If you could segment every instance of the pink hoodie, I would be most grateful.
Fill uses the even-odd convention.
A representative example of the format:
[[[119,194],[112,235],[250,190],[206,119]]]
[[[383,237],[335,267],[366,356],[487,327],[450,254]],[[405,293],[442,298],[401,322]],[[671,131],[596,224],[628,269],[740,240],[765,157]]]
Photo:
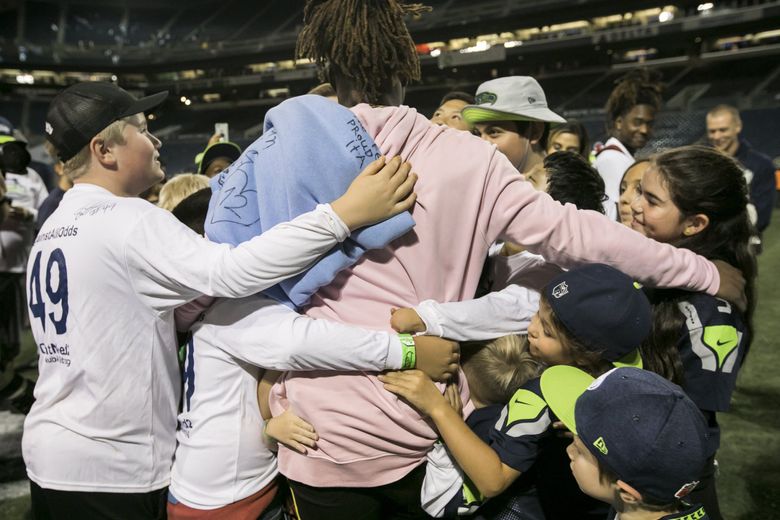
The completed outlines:
[[[342,272],[334,282],[317,293],[307,314],[374,329],[389,330],[390,307],[413,306],[426,299],[448,302],[472,299],[489,246],[499,238],[513,241],[565,268],[592,261],[610,264],[648,285],[678,287],[715,294],[720,281],[714,265],[690,252],[650,240],[594,211],[577,211],[573,205],[564,206],[530,186],[495,147],[468,133],[434,125],[407,106],[374,108],[362,103],[352,109],[384,154],[390,157],[397,155],[410,162],[420,178],[415,188],[419,198],[413,212],[416,228],[383,249],[367,253],[352,269]],[[303,372],[287,374],[274,388],[270,401],[275,416],[288,406],[314,426],[319,436],[317,447],[305,456],[280,447],[279,468],[286,477],[312,486],[373,487],[397,481],[422,462],[437,437],[428,420],[384,389],[373,373]]]

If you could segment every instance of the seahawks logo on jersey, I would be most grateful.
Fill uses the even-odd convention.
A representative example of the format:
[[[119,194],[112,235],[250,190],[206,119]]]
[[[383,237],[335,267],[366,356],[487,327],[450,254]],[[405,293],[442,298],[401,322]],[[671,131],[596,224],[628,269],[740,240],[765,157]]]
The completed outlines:
[[[529,390],[521,388],[514,393],[508,405],[503,408],[501,415],[496,425],[496,429],[501,430],[510,437],[520,437],[526,435],[539,435],[545,432],[551,424],[547,403],[537,394]]]
[[[739,349],[743,334],[735,326],[726,324],[703,326],[698,310],[692,303],[684,301],[679,303],[679,307],[685,317],[693,352],[700,358],[703,370],[712,371],[721,371],[725,373],[731,373],[734,369],[737,360],[739,356]],[[717,311],[724,314],[731,314],[732,310],[730,304],[724,300],[718,299]]]

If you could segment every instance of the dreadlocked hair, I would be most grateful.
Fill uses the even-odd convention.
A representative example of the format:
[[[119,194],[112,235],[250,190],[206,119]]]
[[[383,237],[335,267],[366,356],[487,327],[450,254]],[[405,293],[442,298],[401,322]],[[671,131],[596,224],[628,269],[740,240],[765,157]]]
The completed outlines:
[[[382,88],[393,76],[397,76],[403,85],[421,78],[420,65],[414,43],[404,22],[405,14],[417,16],[432,9],[420,3],[408,4],[400,0],[308,0],[304,9],[304,26],[298,37],[296,55],[300,58],[308,58],[317,63],[321,76],[326,66],[353,81],[356,88],[366,95],[366,102],[378,104],[382,94]],[[324,81],[329,78],[320,77]]]
[[[650,71],[646,69],[636,69],[619,78],[607,101],[605,109],[607,114],[607,130],[611,131],[616,119],[627,114],[635,105],[649,105],[656,111],[660,109],[664,86],[661,80],[661,74],[656,71]]]

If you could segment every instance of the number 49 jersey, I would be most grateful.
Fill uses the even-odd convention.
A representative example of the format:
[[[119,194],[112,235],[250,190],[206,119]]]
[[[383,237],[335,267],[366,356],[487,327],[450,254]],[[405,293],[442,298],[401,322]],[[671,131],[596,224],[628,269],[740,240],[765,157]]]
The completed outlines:
[[[35,390],[36,401],[24,424],[23,453],[29,478],[44,488],[77,491],[150,491],[167,486],[171,456],[175,447],[175,405],[179,396],[178,368],[173,341],[172,312],[157,311],[135,291],[140,276],[127,249],[147,246],[138,224],[161,210],[140,199],[116,197],[96,186],[79,184],[67,193],[57,211],[46,221],[33,246],[27,266],[27,288],[30,323],[39,353],[39,378]]]

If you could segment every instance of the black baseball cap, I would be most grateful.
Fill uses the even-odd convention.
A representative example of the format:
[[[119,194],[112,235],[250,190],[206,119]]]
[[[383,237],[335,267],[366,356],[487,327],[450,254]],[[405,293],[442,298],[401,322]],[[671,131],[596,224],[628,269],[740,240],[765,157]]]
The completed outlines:
[[[575,367],[559,365],[547,369],[541,377],[540,386],[545,401],[553,412],[582,442],[595,457],[621,480],[632,486],[646,498],[651,498],[660,503],[670,503],[685,496],[695,488],[703,473],[708,455],[709,432],[705,418],[696,405],[680,387],[652,372],[631,367],[616,368],[596,379]]]
[[[147,111],[161,104],[168,95],[167,90],[139,99],[111,82],[84,82],[72,85],[58,94],[50,104],[46,119],[45,130],[48,140],[57,150],[61,161],[66,161],[73,157],[87,145],[93,137],[114,122],[123,118]]]
[[[198,169],[198,173],[205,174],[208,167],[214,160],[220,157],[224,157],[230,160],[231,163],[236,161],[241,155],[241,147],[235,143],[227,141],[223,141],[212,144],[204,150]]]
[[[601,352],[601,358],[614,363],[631,356],[650,333],[652,324],[652,308],[640,285],[622,272],[603,264],[589,264],[561,274],[550,282],[544,289],[545,296],[554,314],[563,324],[568,332],[587,347]]]

